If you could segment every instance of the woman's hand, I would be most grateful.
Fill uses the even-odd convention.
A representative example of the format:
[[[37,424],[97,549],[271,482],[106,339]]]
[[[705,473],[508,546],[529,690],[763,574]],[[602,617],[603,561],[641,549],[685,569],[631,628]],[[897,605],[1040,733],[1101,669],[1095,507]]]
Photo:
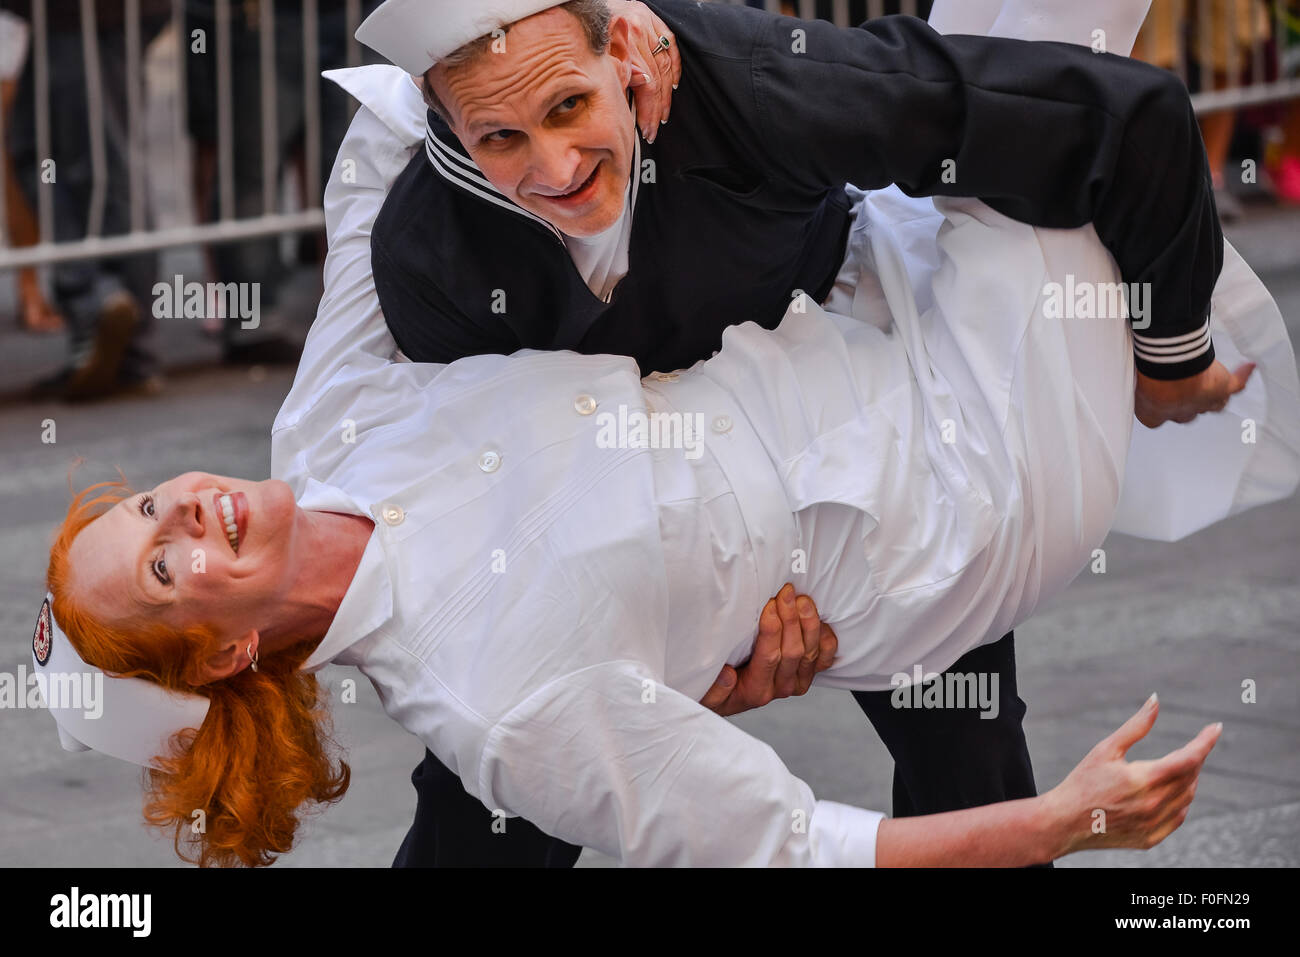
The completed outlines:
[[[627,22],[633,76],[630,84],[634,94],[638,125],[647,141],[654,142],[660,126],[668,121],[671,105],[672,91],[680,81],[682,68],[675,38],[664,22],[647,7],[636,0],[607,0],[613,19]],[[669,40],[669,49],[656,53],[661,35]]]
[[[1209,725],[1184,746],[1156,760],[1127,762],[1124,757],[1129,749],[1149,732],[1158,714],[1158,702],[1155,695],[1122,726],[1094,747],[1061,784],[1043,796],[1046,805],[1062,824],[1064,841],[1058,854],[1093,848],[1152,848],[1180,826],[1186,818],[1197,787],[1199,773],[1221,733],[1222,724]]]
[[[876,839],[876,866],[996,866],[1019,867],[1045,862],[1078,850],[1116,847],[1149,849],[1183,823],[1196,789],[1199,773],[1223,726],[1209,725],[1187,745],[1155,761],[1125,762],[1126,751],[1149,731],[1159,710],[1154,694],[1147,704],[1115,732],[1095,746],[1062,783],[1044,795],[936,814],[882,820]]]

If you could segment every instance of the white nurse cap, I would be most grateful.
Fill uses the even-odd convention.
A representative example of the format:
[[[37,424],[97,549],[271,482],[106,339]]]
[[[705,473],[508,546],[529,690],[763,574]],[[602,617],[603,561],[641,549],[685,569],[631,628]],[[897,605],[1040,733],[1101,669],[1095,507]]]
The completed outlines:
[[[170,738],[180,730],[201,727],[209,706],[209,699],[200,695],[173,692],[145,679],[112,676],[83,661],[51,615],[52,596],[47,595],[40,609],[32,643],[35,676],[48,709],[55,718],[62,747],[69,751],[95,750],[141,766],[156,766],[155,757],[168,753]]]
[[[358,40],[384,56],[409,74],[421,76],[440,60],[467,43],[498,29],[560,4],[561,0],[386,0],[361,25],[355,35]]]

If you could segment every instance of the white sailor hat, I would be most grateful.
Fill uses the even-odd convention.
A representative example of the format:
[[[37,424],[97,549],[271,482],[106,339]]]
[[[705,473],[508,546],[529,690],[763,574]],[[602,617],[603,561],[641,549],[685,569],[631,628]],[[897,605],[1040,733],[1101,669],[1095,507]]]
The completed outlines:
[[[355,35],[357,39],[385,57],[409,74],[421,76],[440,60],[467,43],[498,29],[560,4],[563,0],[386,0],[361,25]]]
[[[83,661],[51,615],[52,595],[47,595],[40,609],[32,643],[35,674],[46,678],[41,683],[47,708],[55,718],[62,747],[69,751],[95,750],[141,766],[156,766],[156,756],[167,754],[171,737],[180,730],[201,727],[209,706],[209,699],[200,695],[173,692],[145,679],[112,676]],[[67,676],[94,686],[96,698],[92,712],[83,698],[56,693],[58,688],[67,688]]]

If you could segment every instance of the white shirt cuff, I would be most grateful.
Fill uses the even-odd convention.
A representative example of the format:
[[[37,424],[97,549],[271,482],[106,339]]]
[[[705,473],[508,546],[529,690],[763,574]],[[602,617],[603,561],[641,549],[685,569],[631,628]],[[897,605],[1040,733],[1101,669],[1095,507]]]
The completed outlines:
[[[887,816],[880,812],[820,799],[815,806],[809,829],[810,848],[814,867],[874,867],[876,859],[876,839],[879,823]]]

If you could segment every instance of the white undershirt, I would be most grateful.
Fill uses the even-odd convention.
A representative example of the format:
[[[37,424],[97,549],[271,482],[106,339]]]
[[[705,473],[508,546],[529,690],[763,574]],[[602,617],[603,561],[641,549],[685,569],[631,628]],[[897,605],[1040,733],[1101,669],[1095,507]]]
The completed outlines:
[[[628,252],[632,219],[628,197],[625,196],[624,206],[619,218],[608,230],[594,236],[582,238],[565,235],[565,244],[580,274],[595,296],[605,300],[618,282],[625,276],[628,270]]]
[[[606,230],[594,236],[582,238],[563,234],[565,243],[579,273],[592,292],[603,301],[607,301],[617,283],[627,274],[629,267],[628,257],[632,222],[639,182],[640,158],[640,136],[636,134],[633,169],[619,219]]]

